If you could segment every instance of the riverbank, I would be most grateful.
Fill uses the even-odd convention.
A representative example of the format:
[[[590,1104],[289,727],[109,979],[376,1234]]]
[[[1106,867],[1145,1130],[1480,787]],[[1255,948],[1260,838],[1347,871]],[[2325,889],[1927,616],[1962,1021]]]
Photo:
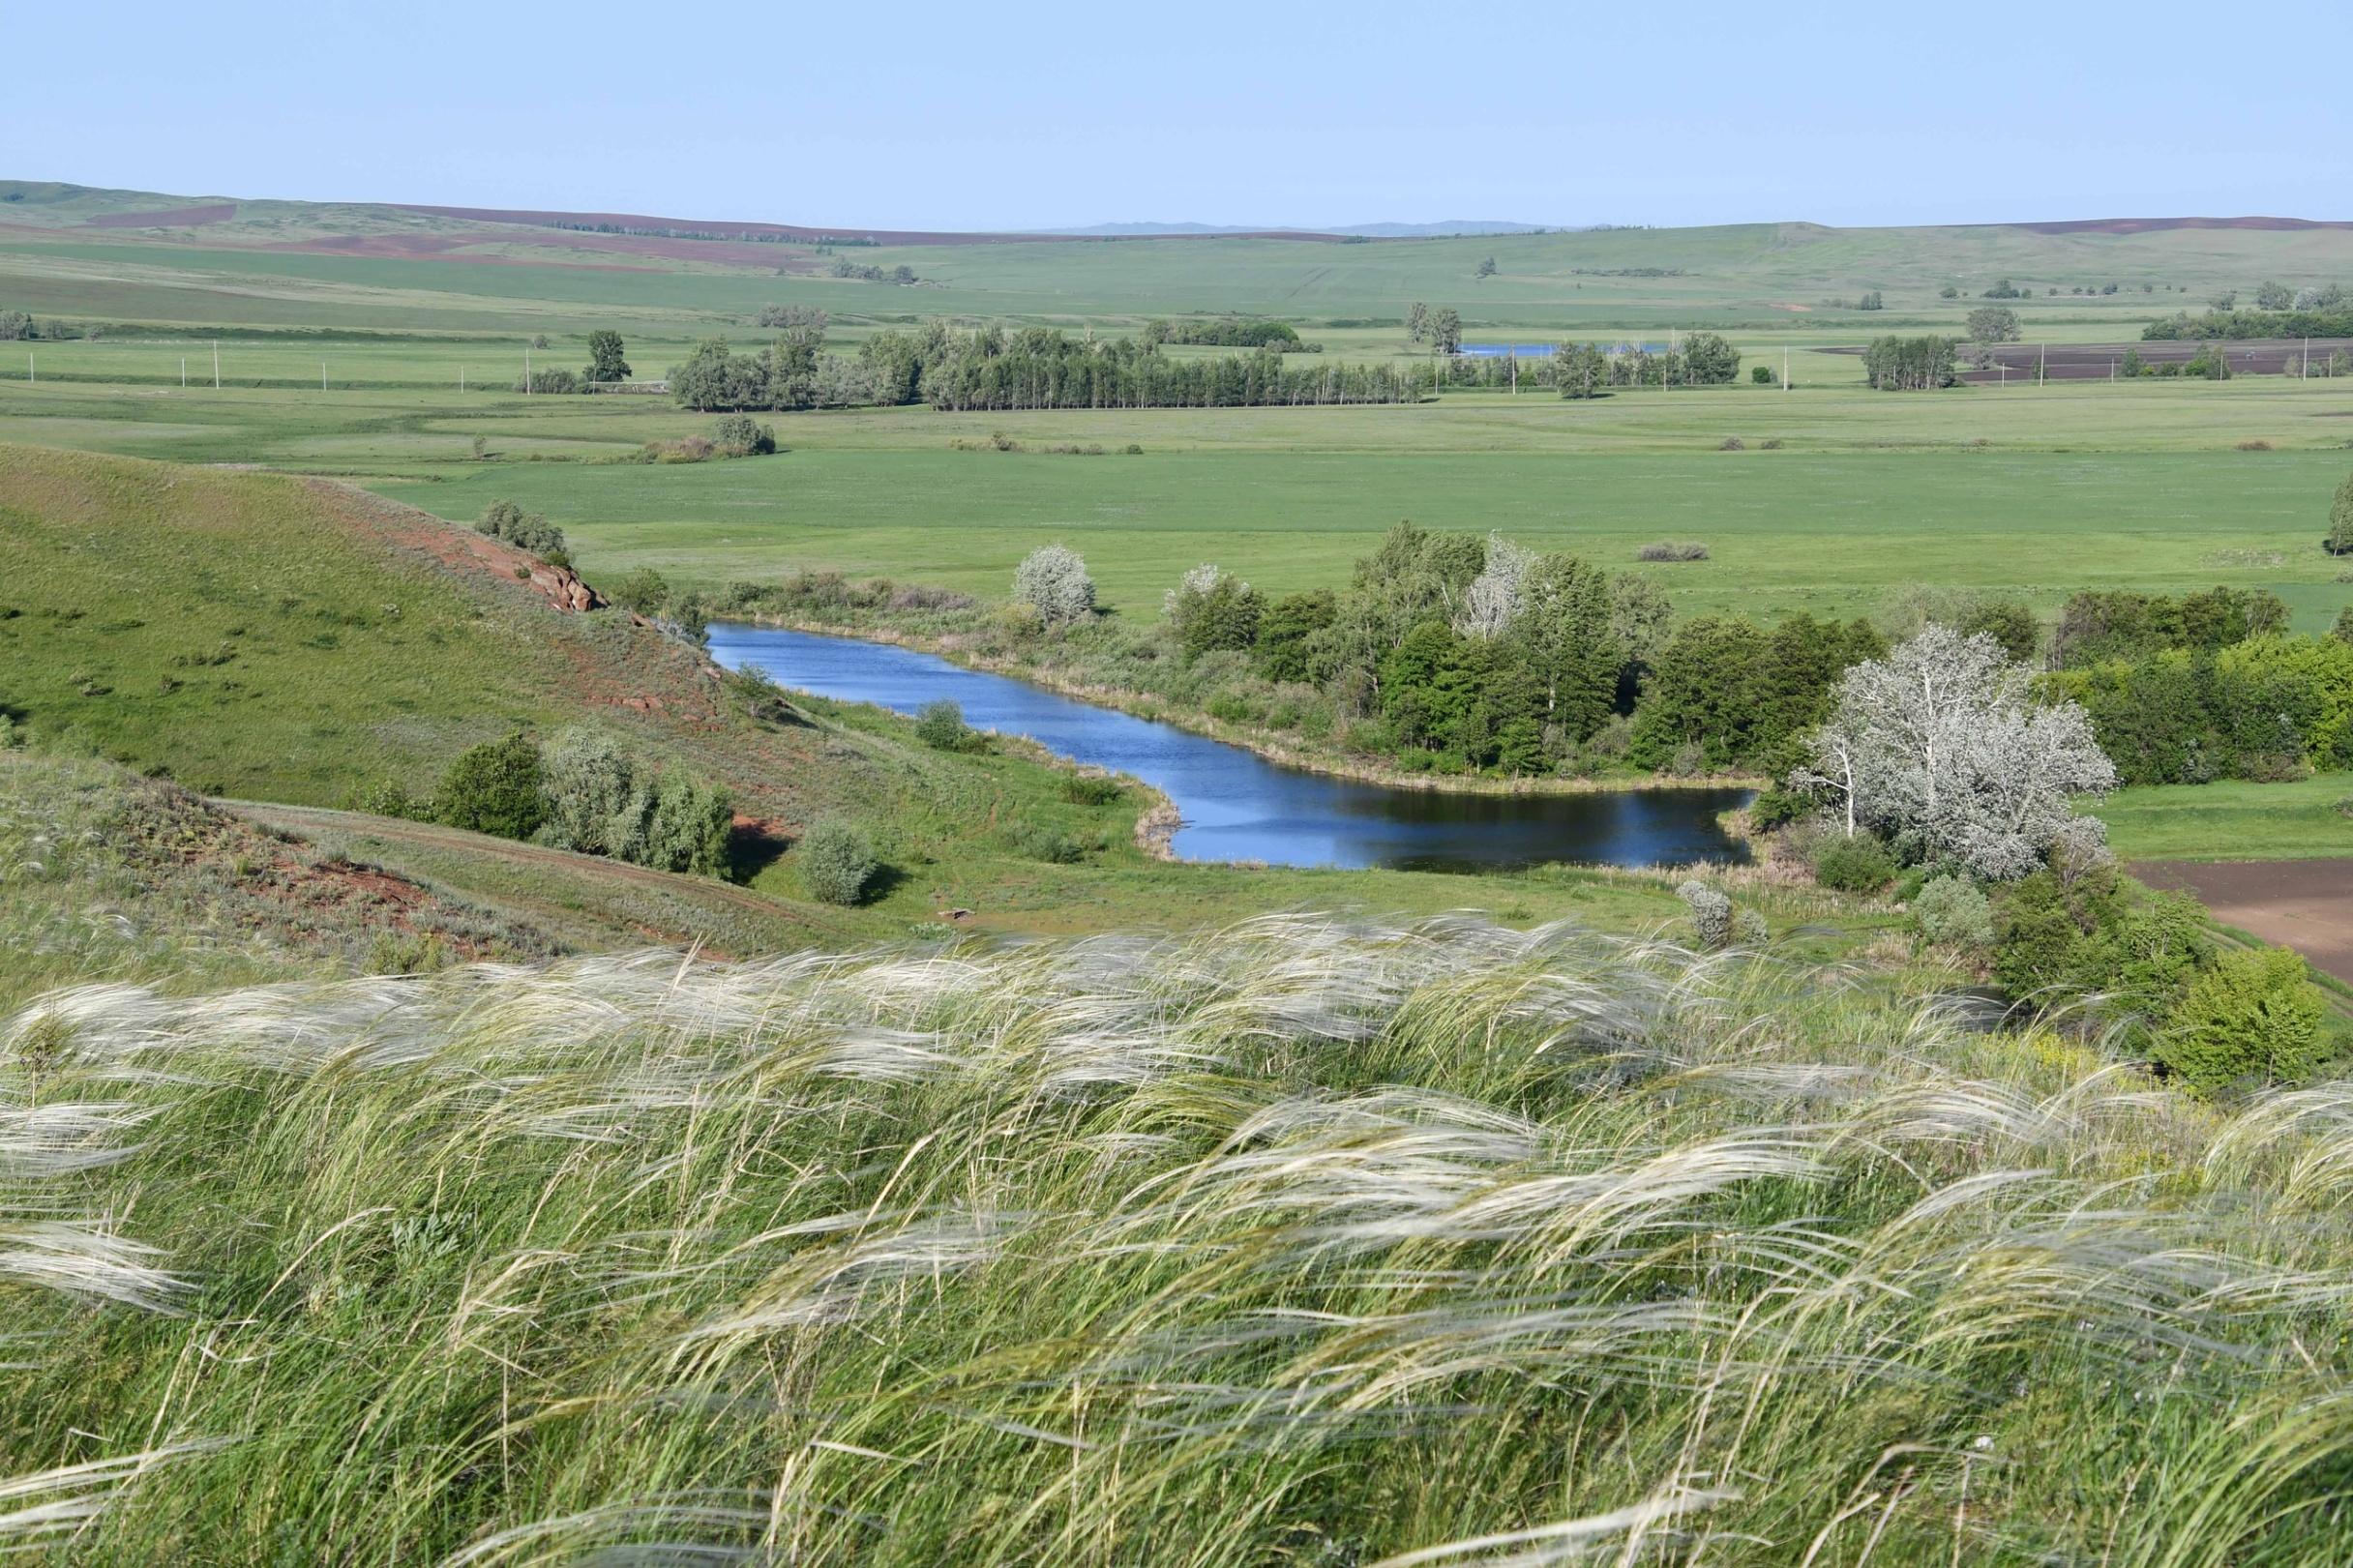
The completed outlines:
[[[1039,689],[1245,750],[1277,766],[1333,779],[1432,794],[1485,796],[1563,796],[1708,788],[1763,789],[1772,782],[1761,776],[1738,773],[1673,776],[1632,773],[1602,778],[1547,776],[1505,779],[1405,771],[1326,750],[1301,748],[1272,740],[1264,731],[1220,721],[1214,717],[1132,689],[1071,680],[1024,661],[975,652],[961,640],[962,634],[930,635],[894,628],[747,613],[714,623],[860,640],[928,654],[972,671],[1015,679]]]

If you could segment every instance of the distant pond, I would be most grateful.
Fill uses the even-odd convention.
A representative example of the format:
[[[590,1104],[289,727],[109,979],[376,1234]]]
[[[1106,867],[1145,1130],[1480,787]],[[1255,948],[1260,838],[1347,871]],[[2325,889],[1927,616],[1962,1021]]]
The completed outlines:
[[[1282,767],[1241,748],[1049,692],[1010,677],[969,670],[935,655],[851,638],[730,624],[710,626],[710,651],[723,666],[762,669],[783,686],[832,699],[875,704],[907,715],[933,699],[954,699],[974,727],[1029,737],[1067,759],[1138,778],[1167,795],[1184,819],[1172,846],[1184,859],[1310,867],[1476,870],[1568,862],[1633,867],[1747,859],[1746,846],[1718,828],[1716,815],[1747,803],[1750,791],[1726,787],[1594,791],[1569,794],[1474,794],[1391,787]]]

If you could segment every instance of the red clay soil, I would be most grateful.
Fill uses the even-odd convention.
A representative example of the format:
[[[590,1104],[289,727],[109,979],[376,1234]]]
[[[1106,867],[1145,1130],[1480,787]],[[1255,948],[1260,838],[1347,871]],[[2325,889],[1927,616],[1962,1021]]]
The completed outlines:
[[[103,215],[86,220],[83,226],[104,228],[162,226],[197,226],[233,221],[238,210],[236,202],[229,202],[156,211]]]
[[[580,229],[583,224],[677,232],[656,238],[707,237],[720,240],[760,236],[772,240],[814,243],[829,240],[866,240],[880,245],[905,246],[1038,243],[1042,241],[1091,241],[1147,238],[1183,238],[1199,236],[1081,236],[990,232],[901,231],[842,226],[820,227],[734,221],[700,221],[630,214],[475,208],[412,204],[387,204],[392,210],[483,222]],[[1275,239],[1338,243],[1342,236],[1309,231],[1270,230],[1215,237]],[[599,238],[592,232],[582,232],[581,239]]]
[[[469,528],[332,481],[305,480],[313,489],[344,505],[355,518],[388,544],[407,552],[425,554],[446,569],[463,575],[480,574],[503,582],[526,582],[554,607],[571,613],[604,607],[608,602],[570,569],[552,565],[512,546]]]
[[[2302,953],[2317,969],[2353,984],[2353,859],[2308,859],[2261,862],[2155,862],[2132,865],[2132,873],[2153,886],[2185,890],[2193,894],[2224,924]]]

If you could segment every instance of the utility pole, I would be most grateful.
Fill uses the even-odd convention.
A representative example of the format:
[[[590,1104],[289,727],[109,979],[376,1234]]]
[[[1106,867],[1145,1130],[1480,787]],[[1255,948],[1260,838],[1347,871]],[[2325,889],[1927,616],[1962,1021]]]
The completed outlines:
[[[326,361],[322,359],[321,364],[321,389],[323,395],[327,390],[327,370]]]
[[[219,345],[216,340],[212,344],[214,365],[214,390],[220,390],[221,380]]]
[[[2040,346],[2039,350],[2038,370],[2038,388],[2045,386],[2045,370],[2047,354],[2047,341]]]
[[[1790,351],[1786,344],[1784,350],[1784,363],[1782,369],[1782,390],[1786,393],[1791,389],[1790,365]]]
[[[2302,379],[2309,379],[2309,339],[2308,335],[2304,339],[2302,358]]]
[[[524,396],[530,396],[532,376],[531,372],[530,350],[526,344],[525,355],[525,377]]]
[[[37,353],[28,350],[28,384],[37,383]]]
[[[181,384],[182,390],[186,390],[187,384],[187,360],[184,355],[181,360]]]

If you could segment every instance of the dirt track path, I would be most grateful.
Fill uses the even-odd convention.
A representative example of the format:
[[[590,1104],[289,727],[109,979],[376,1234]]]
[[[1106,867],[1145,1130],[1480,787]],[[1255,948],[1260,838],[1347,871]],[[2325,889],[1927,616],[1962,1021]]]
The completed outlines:
[[[2151,862],[2132,865],[2131,873],[2153,886],[2187,890],[2203,902],[2220,922],[2302,953],[2317,969],[2353,984],[2353,859],[2308,859],[2261,862]]]
[[[724,903],[772,918],[790,919],[793,911],[758,894],[715,878],[692,878],[614,860],[536,844],[497,839],[434,824],[326,809],[267,803],[222,800],[217,805],[265,825],[304,834],[327,833],[361,834],[393,842],[505,859],[515,863],[558,866],[580,874],[652,887],[693,901]]]

